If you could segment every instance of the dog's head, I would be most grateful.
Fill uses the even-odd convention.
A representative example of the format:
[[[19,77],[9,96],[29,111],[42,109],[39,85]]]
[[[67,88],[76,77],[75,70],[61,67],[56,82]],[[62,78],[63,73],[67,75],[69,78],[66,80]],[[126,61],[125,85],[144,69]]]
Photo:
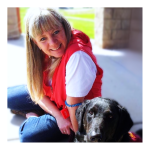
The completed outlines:
[[[82,103],[82,105],[80,105],[76,111],[76,116],[78,123],[78,131],[76,134],[76,139],[81,142],[85,141],[86,142],[108,142],[119,141],[122,136],[129,131],[133,124],[129,114],[126,109],[113,100],[98,97],[91,100],[87,100]]]

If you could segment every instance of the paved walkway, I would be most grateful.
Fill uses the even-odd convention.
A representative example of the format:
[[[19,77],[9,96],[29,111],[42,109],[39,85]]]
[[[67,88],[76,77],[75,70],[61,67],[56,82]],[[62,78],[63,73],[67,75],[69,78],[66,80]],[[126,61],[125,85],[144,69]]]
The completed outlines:
[[[102,97],[112,98],[118,101],[122,105],[127,108],[134,122],[142,122],[142,51],[140,50],[121,49],[115,50],[107,50],[101,49],[94,45],[94,40],[91,39],[93,47],[93,51],[97,58],[98,63],[104,71],[103,83],[102,90]],[[7,87],[20,84],[26,84],[26,55],[25,51],[24,36],[22,35],[19,39],[15,40],[9,40],[7,46],[7,83]],[[7,123],[7,138],[8,142],[19,142],[18,130],[21,123],[25,120],[23,117],[11,114],[9,109],[7,109],[7,116],[8,114]],[[141,123],[133,126],[131,129],[133,132],[142,127]]]

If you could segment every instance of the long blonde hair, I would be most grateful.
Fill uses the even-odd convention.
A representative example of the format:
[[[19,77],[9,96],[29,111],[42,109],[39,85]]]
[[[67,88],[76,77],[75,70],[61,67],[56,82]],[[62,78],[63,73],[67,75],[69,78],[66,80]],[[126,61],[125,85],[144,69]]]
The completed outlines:
[[[27,12],[26,16],[25,17],[26,37],[26,51],[27,71],[27,85],[30,96],[33,101],[37,104],[39,100],[41,100],[42,99],[44,95],[43,90],[43,64],[44,62],[48,64],[47,66],[47,70],[49,70],[49,78],[52,78],[54,72],[61,59],[62,58],[56,58],[52,60],[53,59],[45,59],[45,55],[38,47],[33,41],[33,40],[37,35],[41,35],[43,31],[49,31],[56,28],[57,27],[63,26],[67,38],[67,42],[68,44],[71,38],[71,27],[69,23],[64,17],[54,10],[53,9],[45,8],[30,8]]]

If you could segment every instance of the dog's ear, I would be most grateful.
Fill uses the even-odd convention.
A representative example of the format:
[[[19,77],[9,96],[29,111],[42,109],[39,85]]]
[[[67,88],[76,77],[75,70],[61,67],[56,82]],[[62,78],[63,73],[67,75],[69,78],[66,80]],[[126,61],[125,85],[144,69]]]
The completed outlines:
[[[90,100],[87,100],[83,102],[82,105],[80,105],[77,109],[75,114],[76,116],[76,118],[78,122],[78,131],[81,133],[85,132],[82,130],[84,130],[83,125],[83,120],[84,114],[88,104],[90,103]]]
[[[118,124],[116,129],[116,133],[115,138],[117,142],[121,137],[123,135],[129,131],[133,124],[133,122],[128,112],[125,108],[120,105],[118,105],[119,113],[119,119]]]

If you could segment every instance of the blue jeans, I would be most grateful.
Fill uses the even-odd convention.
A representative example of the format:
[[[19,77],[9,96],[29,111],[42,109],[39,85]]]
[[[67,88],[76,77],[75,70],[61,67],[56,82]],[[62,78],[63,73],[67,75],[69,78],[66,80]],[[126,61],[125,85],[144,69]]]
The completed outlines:
[[[19,129],[19,134],[20,142],[59,142],[64,140],[62,139],[66,139],[70,136],[61,133],[58,127],[56,120],[52,115],[48,114],[44,114],[44,115],[37,117],[30,117],[23,122]],[[7,97],[8,103],[7,101],[8,107],[8,108],[21,111],[23,112],[35,110],[42,110],[40,107],[40,106],[34,104],[30,98],[28,93],[27,86],[25,85],[19,85],[17,86],[9,87],[7,90]]]

